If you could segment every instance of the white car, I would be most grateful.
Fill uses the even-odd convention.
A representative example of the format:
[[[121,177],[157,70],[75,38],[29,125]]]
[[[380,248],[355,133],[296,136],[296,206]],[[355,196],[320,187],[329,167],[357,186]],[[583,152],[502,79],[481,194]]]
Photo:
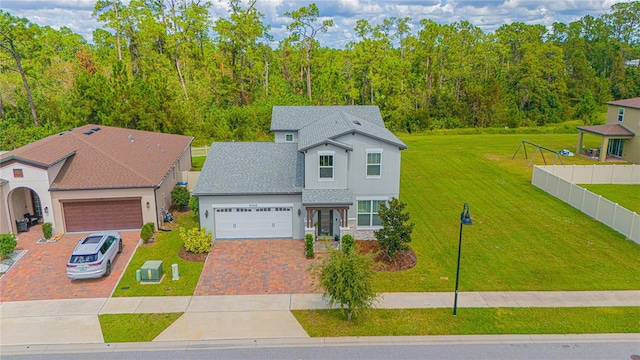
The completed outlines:
[[[123,246],[122,239],[119,233],[112,231],[110,232],[101,232],[93,233],[81,239],[72,254],[66,267],[67,271],[67,277],[73,280],[79,279],[96,278],[109,275],[116,255],[122,252]]]

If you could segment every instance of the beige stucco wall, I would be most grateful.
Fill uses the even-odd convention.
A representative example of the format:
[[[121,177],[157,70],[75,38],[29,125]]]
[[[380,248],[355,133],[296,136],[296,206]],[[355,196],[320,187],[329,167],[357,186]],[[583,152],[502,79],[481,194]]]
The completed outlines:
[[[54,233],[63,232],[65,228],[64,223],[61,200],[104,199],[130,198],[135,197],[141,197],[141,203],[143,219],[143,223],[152,222],[156,222],[154,188],[136,188],[134,189],[89,190],[61,191],[55,191],[51,192],[52,204],[52,211],[48,212],[55,215],[53,217]],[[150,204],[149,208],[145,207],[148,201]]]
[[[636,135],[632,138],[627,140],[624,144],[622,158],[635,164],[640,164],[640,109],[628,108],[615,105],[609,105],[606,120],[606,124],[620,124],[631,131]],[[618,112],[620,108],[624,108],[624,117],[622,122],[618,122]]]
[[[8,190],[6,192],[5,189],[8,189],[8,183],[3,183],[5,184],[0,184],[0,202],[3,202],[0,205],[0,233],[8,233],[13,231],[10,225],[10,221],[8,212],[6,209],[6,202]]]

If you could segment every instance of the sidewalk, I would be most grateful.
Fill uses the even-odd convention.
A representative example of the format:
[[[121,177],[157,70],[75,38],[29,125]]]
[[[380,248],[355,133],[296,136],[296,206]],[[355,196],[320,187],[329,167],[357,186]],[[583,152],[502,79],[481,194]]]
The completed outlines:
[[[300,339],[309,337],[289,311],[297,309],[325,309],[329,307],[320,294],[284,294],[280,295],[210,296],[105,298],[7,302],[0,304],[0,346],[51,344],[97,344],[104,343],[98,319],[99,314],[185,312],[182,316],[157,337],[153,342],[238,340],[247,339]],[[595,307],[640,306],[640,291],[589,291],[567,292],[466,292],[458,294],[458,308],[515,307]],[[383,293],[376,308],[445,308],[453,306],[454,293]]]

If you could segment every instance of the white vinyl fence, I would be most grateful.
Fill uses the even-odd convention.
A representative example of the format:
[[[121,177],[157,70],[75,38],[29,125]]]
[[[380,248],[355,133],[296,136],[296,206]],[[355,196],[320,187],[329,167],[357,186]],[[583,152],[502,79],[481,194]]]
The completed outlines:
[[[192,192],[198,180],[200,173],[199,171],[182,171],[178,173],[178,181],[185,182],[187,182],[187,187],[190,192]]]
[[[560,199],[586,214],[621,233],[634,242],[640,244],[640,215],[587,190],[575,184],[640,184],[640,165],[594,165],[582,166],[578,165],[568,166],[536,166],[533,171],[532,184],[546,192]]]
[[[210,148],[210,146],[206,146],[202,147],[191,147],[191,155],[192,157],[207,156],[209,152]]]

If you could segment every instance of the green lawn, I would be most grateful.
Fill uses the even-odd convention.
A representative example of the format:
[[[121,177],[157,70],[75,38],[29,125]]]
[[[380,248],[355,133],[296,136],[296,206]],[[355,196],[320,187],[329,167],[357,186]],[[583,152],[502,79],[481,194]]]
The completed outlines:
[[[577,134],[473,134],[469,135],[422,135],[400,136],[410,149],[403,151],[400,199],[405,202],[415,224],[412,247],[418,258],[417,266],[408,271],[376,274],[376,291],[454,291],[460,215],[464,202],[469,204],[473,225],[464,227],[460,282],[460,291],[569,290],[601,290],[640,289],[640,247],[620,234],[531,185],[531,169],[521,150],[512,161],[512,155],[523,139],[557,150],[575,148]],[[563,158],[566,164],[595,164],[592,160],[576,156]],[[550,164],[555,156],[548,153],[544,155]],[[542,157],[538,154],[534,163],[542,165]],[[528,155],[532,155],[533,149],[529,148]]]
[[[640,214],[640,185],[636,184],[590,184],[586,185],[579,185],[596,194],[600,195],[630,210]]]
[[[183,243],[179,235],[178,228],[170,232],[160,232],[156,234],[155,244],[148,246],[139,246],[124,273],[113,294],[114,297],[127,296],[189,296],[193,294],[203,267],[204,262],[190,262],[182,260],[178,255]],[[136,270],[141,268],[146,260],[162,260],[165,279],[159,284],[141,284],[136,281]],[[196,218],[191,212],[182,216],[178,216],[176,220],[179,226],[188,229],[198,226]],[[178,264],[180,279],[176,281],[171,280],[171,264]]]
[[[184,313],[161,313],[159,314],[107,314],[99,315],[99,319],[105,343],[120,342],[150,342]]]
[[[191,171],[201,171],[202,169],[202,167],[206,159],[206,156],[198,156],[196,157],[192,157],[191,161],[192,163],[192,167]]]
[[[602,308],[588,307],[586,308],[465,308],[459,309],[457,317],[452,316],[452,309],[374,309],[366,311],[352,321],[346,321],[341,310],[297,310],[292,312],[310,337],[375,336],[455,335],[488,334],[575,334],[598,333],[640,333],[640,307],[615,307]]]

